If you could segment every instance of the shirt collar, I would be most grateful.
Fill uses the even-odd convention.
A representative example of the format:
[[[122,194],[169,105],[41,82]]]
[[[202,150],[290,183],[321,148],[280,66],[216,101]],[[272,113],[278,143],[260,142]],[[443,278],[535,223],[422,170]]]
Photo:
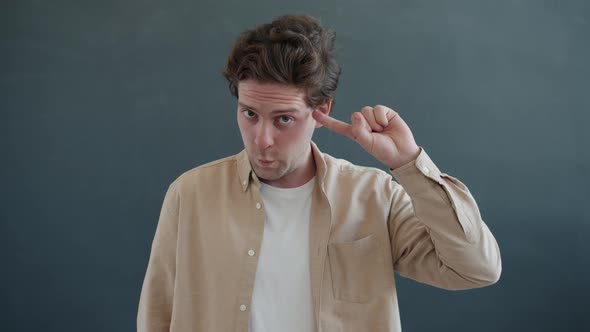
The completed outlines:
[[[244,148],[237,156],[237,162],[238,174],[243,193],[246,191],[251,183],[260,189],[260,182],[252,168],[246,151]],[[324,179],[326,174],[327,166],[323,153],[319,149],[313,141],[311,143],[312,152],[316,166],[316,179],[318,179],[323,188]]]

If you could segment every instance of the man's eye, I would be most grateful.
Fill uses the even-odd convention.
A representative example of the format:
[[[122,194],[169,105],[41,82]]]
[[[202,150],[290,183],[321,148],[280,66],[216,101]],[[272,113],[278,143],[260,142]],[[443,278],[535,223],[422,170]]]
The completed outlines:
[[[279,118],[279,122],[282,124],[289,124],[292,120],[293,122],[293,119],[287,116],[282,116]]]
[[[247,119],[248,118],[251,119],[255,117],[257,115],[252,111],[248,110],[244,110],[246,111],[243,111],[243,113]]]

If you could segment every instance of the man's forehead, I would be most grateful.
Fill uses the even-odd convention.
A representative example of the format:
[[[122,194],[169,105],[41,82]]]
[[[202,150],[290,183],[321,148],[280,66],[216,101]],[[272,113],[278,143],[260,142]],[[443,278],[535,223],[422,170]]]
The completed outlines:
[[[241,81],[238,86],[238,99],[240,103],[251,108],[262,107],[266,104],[274,104],[281,105],[286,108],[306,108],[305,97],[305,92],[301,89],[291,85],[275,83],[265,83],[250,80],[246,81]]]

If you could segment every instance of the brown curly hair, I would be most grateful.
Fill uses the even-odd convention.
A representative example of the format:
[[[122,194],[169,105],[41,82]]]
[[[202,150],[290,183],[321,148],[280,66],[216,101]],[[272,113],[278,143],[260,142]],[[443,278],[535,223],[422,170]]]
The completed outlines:
[[[230,92],[238,98],[238,85],[240,81],[250,79],[262,82],[272,82],[292,85],[304,89],[308,106],[313,108],[334,100],[341,69],[334,56],[333,52],[335,40],[335,33],[322,27],[316,18],[306,15],[286,15],[277,18],[270,23],[261,25],[253,29],[243,32],[234,44],[222,75],[228,80]]]

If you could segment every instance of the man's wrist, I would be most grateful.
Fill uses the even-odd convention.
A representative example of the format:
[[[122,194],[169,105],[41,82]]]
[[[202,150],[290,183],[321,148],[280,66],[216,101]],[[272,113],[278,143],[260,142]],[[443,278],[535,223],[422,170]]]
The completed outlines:
[[[417,159],[421,152],[421,148],[420,147],[416,147],[416,151],[409,157],[394,165],[389,166],[390,170],[392,171],[402,167],[408,164],[413,162]]]

